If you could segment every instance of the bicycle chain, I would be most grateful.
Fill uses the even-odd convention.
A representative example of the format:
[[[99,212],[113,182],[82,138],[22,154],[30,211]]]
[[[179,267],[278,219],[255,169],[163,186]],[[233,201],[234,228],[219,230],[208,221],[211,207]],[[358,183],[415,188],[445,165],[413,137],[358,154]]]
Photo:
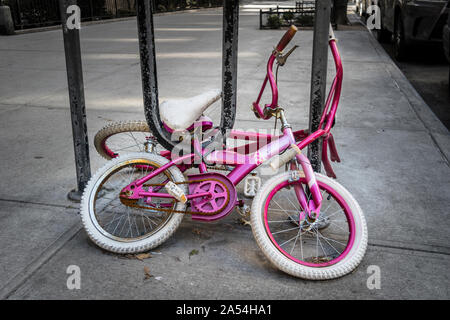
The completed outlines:
[[[172,209],[168,209],[152,207],[148,207],[134,204],[130,203],[135,201],[134,200],[122,199],[126,202],[128,202],[127,206],[148,210],[148,209],[165,212],[173,213],[194,214],[198,215],[211,216],[219,213],[223,210],[218,210],[211,213],[207,213],[197,212],[185,210],[186,211]],[[217,179],[202,179],[198,180],[181,182],[173,182],[177,185],[182,184],[186,184],[199,183],[212,180],[217,181],[224,187],[227,193],[227,204],[226,202],[225,207],[227,206],[230,199],[230,192],[226,185],[221,181]],[[159,184],[144,184],[143,186],[147,187],[152,186],[150,187],[157,186],[165,186],[165,183],[161,183]]]

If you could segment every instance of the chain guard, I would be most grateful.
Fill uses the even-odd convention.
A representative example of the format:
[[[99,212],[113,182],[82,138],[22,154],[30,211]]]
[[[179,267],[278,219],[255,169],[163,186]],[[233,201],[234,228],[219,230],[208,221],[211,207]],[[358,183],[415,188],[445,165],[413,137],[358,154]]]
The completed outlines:
[[[190,182],[194,182],[193,184],[189,184],[189,193],[193,195],[196,191],[201,192],[198,188],[201,186],[203,181],[213,181],[217,183],[226,190],[227,194],[227,198],[226,202],[220,203],[220,208],[213,213],[211,212],[203,212],[205,209],[201,210],[196,206],[196,202],[191,201],[191,206],[192,218],[196,220],[205,220],[209,221],[218,219],[223,217],[232,211],[236,204],[237,196],[236,188],[235,187],[228,177],[220,173],[213,172],[209,173],[197,174],[188,176]],[[212,210],[206,210],[207,211],[211,211]]]
[[[120,198],[121,203],[127,206],[147,210],[175,213],[191,214],[201,220],[204,216],[209,217],[217,216],[221,217],[229,213],[234,207],[235,202],[236,204],[237,195],[235,187],[227,177],[219,173],[205,173],[201,174],[190,175],[188,181],[180,182],[175,182],[175,184],[188,184],[189,188],[189,194],[195,194],[195,190],[203,184],[205,184],[213,182],[221,186],[226,194],[225,196],[226,200],[217,207],[216,210],[202,210],[199,207],[201,201],[197,200],[198,199],[202,200],[204,198],[195,198],[189,201],[191,205],[192,210],[179,210],[162,208],[155,206],[138,204],[140,201],[136,199],[128,199]],[[145,184],[145,186],[153,187],[160,186],[164,186],[164,184]],[[197,203],[193,203],[194,199]],[[207,203],[205,200],[203,203]]]
[[[200,198],[195,198],[191,200],[191,206],[197,211],[201,214],[208,214],[219,212],[228,205],[229,199],[230,194],[228,188],[224,183],[219,180],[215,179],[209,179],[200,183],[196,186],[192,194],[193,195],[208,192],[212,194],[209,198],[204,197]]]

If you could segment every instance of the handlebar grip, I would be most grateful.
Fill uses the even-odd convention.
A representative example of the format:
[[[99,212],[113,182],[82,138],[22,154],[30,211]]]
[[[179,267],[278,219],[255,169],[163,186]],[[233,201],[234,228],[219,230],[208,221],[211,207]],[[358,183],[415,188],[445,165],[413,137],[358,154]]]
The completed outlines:
[[[277,51],[281,51],[284,49],[294,36],[298,30],[296,26],[292,25],[291,25],[279,42],[276,48]]]
[[[287,163],[293,158],[297,155],[296,154],[301,152],[299,148],[295,145],[294,145],[282,154],[275,157],[270,163],[271,168],[275,171]]]

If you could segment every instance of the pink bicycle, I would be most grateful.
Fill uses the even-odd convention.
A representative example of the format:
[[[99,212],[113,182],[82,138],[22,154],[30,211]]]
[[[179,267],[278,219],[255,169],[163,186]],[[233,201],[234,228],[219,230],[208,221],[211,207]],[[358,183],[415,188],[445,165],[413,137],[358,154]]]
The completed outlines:
[[[262,164],[267,162],[275,170],[285,167],[285,171],[272,176],[258,190],[252,204],[250,221],[253,233],[260,248],[270,261],[281,270],[293,276],[309,279],[329,279],[342,276],[352,271],[361,261],[367,248],[368,234],[364,215],[357,202],[349,192],[332,178],[313,172],[310,162],[301,150],[314,140],[323,138],[323,163],[328,176],[335,177],[328,159],[327,147],[332,161],[339,161],[331,132],[339,101],[343,76],[343,70],[333,32],[330,28],[329,45],[335,61],[336,75],[331,87],[321,119],[319,129],[313,133],[303,130],[293,131],[286,118],[284,110],[278,106],[278,91],[273,69],[274,61],[283,64],[289,54],[283,55],[282,51],[298,30],[292,26],[282,38],[268,60],[267,73],[257,100],[253,104],[252,109],[258,118],[266,120],[273,117],[281,123],[281,135],[261,134],[232,130],[228,138],[251,141],[245,145],[228,148],[217,137],[218,130],[202,114],[211,104],[220,98],[220,91],[213,91],[183,102],[168,101],[160,105],[160,113],[166,130],[174,134],[186,128],[190,138],[183,137],[180,143],[188,146],[189,152],[180,153],[163,150],[118,155],[110,150],[109,158],[113,158],[92,177],[84,192],[81,207],[82,222],[88,235],[97,245],[112,252],[123,253],[141,252],[157,247],[173,234],[186,214],[199,221],[212,221],[225,217],[237,206],[243,207],[243,201],[237,198],[236,185]],[[268,82],[273,95],[271,103],[261,107],[259,103]],[[211,165],[228,167],[226,174],[208,171]],[[183,174],[186,169],[199,169],[195,174]]]

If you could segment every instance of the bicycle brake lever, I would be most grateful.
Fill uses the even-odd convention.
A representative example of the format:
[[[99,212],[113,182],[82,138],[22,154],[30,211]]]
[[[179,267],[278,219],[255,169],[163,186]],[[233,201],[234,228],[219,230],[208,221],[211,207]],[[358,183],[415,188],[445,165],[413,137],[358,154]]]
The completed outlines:
[[[279,66],[284,66],[285,62],[286,64],[287,59],[292,53],[295,49],[299,47],[298,45],[295,45],[284,55],[281,54],[277,55],[277,62]]]

